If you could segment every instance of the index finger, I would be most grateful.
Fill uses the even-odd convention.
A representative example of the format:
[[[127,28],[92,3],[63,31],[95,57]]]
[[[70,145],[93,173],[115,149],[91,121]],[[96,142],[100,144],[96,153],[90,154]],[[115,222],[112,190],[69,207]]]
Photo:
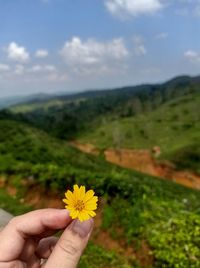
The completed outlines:
[[[71,220],[69,213],[66,209],[62,210],[58,209],[41,209],[43,210],[38,210],[30,212],[21,216],[13,218],[0,234],[0,250],[1,254],[0,261],[9,261],[18,257],[22,251],[25,243],[26,239],[31,236],[39,236],[49,230],[58,230],[66,228],[70,224]]]

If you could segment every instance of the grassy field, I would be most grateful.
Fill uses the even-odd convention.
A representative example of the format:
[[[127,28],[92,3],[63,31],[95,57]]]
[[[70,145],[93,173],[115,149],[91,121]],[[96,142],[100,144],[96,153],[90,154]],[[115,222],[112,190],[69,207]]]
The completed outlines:
[[[72,148],[64,142],[54,138],[43,132],[20,123],[12,121],[0,120],[1,131],[0,136],[0,175],[5,178],[7,184],[15,185],[19,193],[16,200],[7,196],[3,190],[0,191],[1,206],[16,214],[26,211],[27,207],[20,204],[19,200],[26,194],[27,185],[23,188],[23,181],[31,179],[31,186],[40,186],[41,192],[56,193],[59,197],[67,187],[71,187],[75,182],[88,188],[93,188],[102,201],[102,223],[100,227],[100,232],[107,231],[115,241],[123,241],[124,246],[131,247],[133,251],[139,250],[151,260],[153,255],[153,263],[149,262],[149,267],[195,268],[199,268],[200,250],[199,230],[200,220],[200,192],[188,189],[174,183],[136,172],[123,169],[107,163],[101,158],[84,154]],[[104,268],[109,267],[123,268],[136,267],[144,267],[142,262],[135,256],[135,260],[129,260],[121,254],[107,250],[103,245],[91,244],[79,267],[100,267]],[[143,252],[142,246],[145,242],[148,248],[148,252]],[[96,256],[95,261],[91,256]]]

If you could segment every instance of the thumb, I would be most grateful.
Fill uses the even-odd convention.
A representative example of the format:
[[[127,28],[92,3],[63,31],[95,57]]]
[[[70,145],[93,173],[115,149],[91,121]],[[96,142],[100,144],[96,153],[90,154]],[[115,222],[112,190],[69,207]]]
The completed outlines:
[[[81,222],[77,220],[72,222],[65,230],[59,240],[51,255],[46,263],[45,267],[52,268],[58,267],[61,268],[73,268],[77,267],[77,265],[82,254],[87,244],[93,228],[93,220],[91,219],[87,221]]]

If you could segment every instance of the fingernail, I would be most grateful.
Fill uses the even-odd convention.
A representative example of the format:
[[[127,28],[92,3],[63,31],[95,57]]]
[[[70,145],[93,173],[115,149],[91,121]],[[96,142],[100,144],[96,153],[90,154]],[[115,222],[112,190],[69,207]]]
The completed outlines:
[[[93,226],[93,221],[94,220],[90,219],[89,220],[81,222],[78,220],[74,221],[72,227],[72,231],[74,232],[83,238],[87,236],[90,232]]]

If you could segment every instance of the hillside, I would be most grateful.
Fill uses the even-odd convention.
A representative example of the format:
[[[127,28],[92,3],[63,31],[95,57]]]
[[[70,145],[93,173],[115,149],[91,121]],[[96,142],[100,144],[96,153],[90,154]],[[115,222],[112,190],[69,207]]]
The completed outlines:
[[[112,148],[119,150],[123,148],[146,150],[148,156],[153,147],[160,147],[161,151],[158,161],[169,160],[176,164],[177,168],[191,169],[199,173],[200,146],[199,131],[200,78],[184,76],[173,79],[165,83],[157,85],[145,85],[108,90],[81,93],[68,96],[56,96],[35,99],[0,112],[0,206],[15,214],[35,208],[48,207],[63,207],[61,201],[64,191],[75,183],[84,185],[88,188],[93,188],[100,198],[99,208],[95,221],[96,225],[91,243],[82,259],[80,266],[84,268],[104,267],[123,268],[169,268],[199,268],[200,250],[199,233],[200,219],[200,192],[182,186],[167,180],[116,166],[105,161],[103,153],[104,149]],[[84,154],[70,145],[73,138],[83,143],[93,144],[100,152],[96,155]]]
[[[108,117],[100,125],[98,121],[92,132],[88,131],[82,132],[77,139],[83,143],[89,143],[93,144],[98,148],[110,148],[108,147],[119,148],[148,149],[151,151],[153,147],[158,146],[161,150],[161,158],[171,160],[176,163],[179,168],[189,168],[199,172],[199,162],[200,156],[199,152],[200,144],[200,112],[199,108],[200,104],[200,93],[194,93],[187,96],[181,97],[166,103],[161,106],[154,111],[132,117],[124,118],[119,118],[115,120]]]
[[[108,118],[113,120],[121,118],[125,118],[135,116],[139,114],[152,111],[167,102],[179,97],[187,95],[192,93],[199,92],[200,85],[200,81],[199,77],[181,76],[161,84],[133,86],[109,90],[91,91],[81,93],[72,95],[56,96],[46,100],[33,100],[22,105],[11,107],[10,110],[18,116],[23,117],[25,122],[27,122],[34,126],[42,129],[54,136],[64,139],[71,139],[76,137],[82,131],[94,128],[94,122],[106,121]]]
[[[54,198],[54,202],[61,204],[57,199],[61,199],[66,187],[72,187],[73,183],[83,184],[92,189],[100,196],[100,206],[96,220],[96,227],[93,238],[93,242],[88,248],[83,258],[80,267],[111,267],[115,268],[130,267],[177,267],[178,264],[180,268],[199,267],[199,251],[200,193],[183,187],[174,183],[117,167],[107,163],[100,157],[86,155],[74,149],[65,143],[50,136],[42,131],[32,128],[22,123],[4,119],[0,121],[0,165],[1,183],[8,193],[14,188],[16,192],[16,198],[8,196],[4,191],[0,191],[0,199],[1,207],[10,210],[14,207],[10,204],[16,203],[15,214],[18,206],[20,211],[27,208],[20,208],[23,200],[30,201],[30,196],[38,196],[37,203],[31,203],[36,207],[41,207],[51,205],[50,199]]]

